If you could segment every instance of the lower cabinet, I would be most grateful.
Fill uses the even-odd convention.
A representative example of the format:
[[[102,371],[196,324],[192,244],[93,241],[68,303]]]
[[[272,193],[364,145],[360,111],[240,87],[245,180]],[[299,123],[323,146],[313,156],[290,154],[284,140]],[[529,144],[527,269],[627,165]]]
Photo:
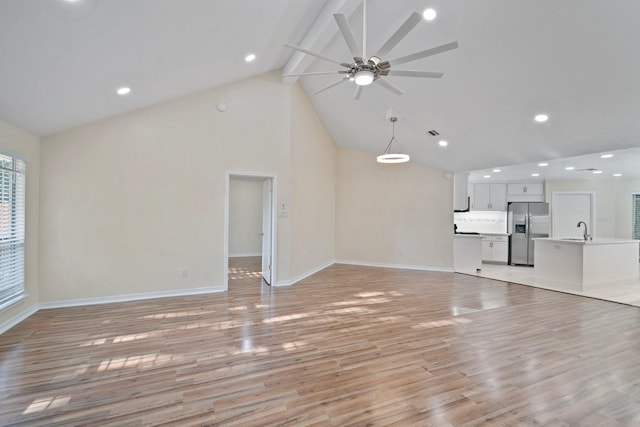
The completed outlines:
[[[508,263],[508,236],[500,236],[482,235],[482,258],[483,262]]]

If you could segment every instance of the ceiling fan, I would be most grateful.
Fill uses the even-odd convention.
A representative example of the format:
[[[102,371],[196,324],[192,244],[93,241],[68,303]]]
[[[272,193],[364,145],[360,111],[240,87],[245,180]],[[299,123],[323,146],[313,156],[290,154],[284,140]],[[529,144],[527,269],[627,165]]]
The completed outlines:
[[[390,60],[382,60],[422,19],[421,15],[414,12],[382,46],[375,54],[367,59],[366,50],[367,31],[366,20],[366,0],[363,0],[363,43],[362,50],[359,49],[347,20],[343,14],[333,14],[336,22],[353,58],[353,62],[341,62],[301,47],[290,44],[284,44],[287,47],[341,66],[346,69],[335,71],[326,71],[303,73],[284,74],[283,77],[294,77],[314,75],[320,75],[341,74],[346,75],[340,80],[330,84],[315,92],[311,95],[320,93],[336,86],[346,81],[354,81],[356,85],[354,100],[359,99],[364,86],[376,82],[396,95],[403,95],[403,91],[382,77],[390,75],[395,76],[430,78],[441,78],[444,73],[438,72],[407,70],[399,70],[392,67],[452,50],[458,47],[457,41],[452,42]]]

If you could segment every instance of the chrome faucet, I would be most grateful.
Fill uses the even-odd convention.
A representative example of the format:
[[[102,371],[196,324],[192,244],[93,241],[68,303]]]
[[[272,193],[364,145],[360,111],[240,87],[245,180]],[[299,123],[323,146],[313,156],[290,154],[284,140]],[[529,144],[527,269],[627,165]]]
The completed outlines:
[[[588,234],[587,225],[584,221],[579,221],[577,225],[578,229],[582,223],[583,226],[584,224],[584,240],[592,240],[592,237]]]

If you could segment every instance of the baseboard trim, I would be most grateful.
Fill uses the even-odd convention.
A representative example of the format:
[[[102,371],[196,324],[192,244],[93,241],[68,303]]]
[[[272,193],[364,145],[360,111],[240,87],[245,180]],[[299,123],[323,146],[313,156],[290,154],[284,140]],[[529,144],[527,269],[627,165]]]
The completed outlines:
[[[207,287],[203,288],[196,288],[181,290],[167,291],[144,293],[120,295],[115,296],[92,298],[88,298],[40,303],[39,308],[42,309],[61,308],[70,307],[91,305],[112,303],[125,302],[157,298],[185,296],[224,292],[226,290],[222,287]]]
[[[413,265],[395,264],[368,262],[359,261],[351,260],[336,260],[334,264],[344,264],[360,266],[375,267],[389,268],[400,269],[419,270],[423,271],[446,272],[454,272],[453,268],[442,267],[422,266]]]
[[[229,254],[229,258],[234,258],[251,257],[262,256],[262,253],[258,252],[259,253],[245,253],[233,254]]]
[[[334,261],[330,261],[304,273],[289,280],[285,280],[276,282],[275,286],[279,287],[290,286],[328,267],[334,264]]]
[[[14,326],[25,320],[32,315],[38,311],[39,307],[36,303],[35,305],[29,307],[20,313],[17,314],[1,324],[0,325],[0,334],[2,334],[10,329]]]

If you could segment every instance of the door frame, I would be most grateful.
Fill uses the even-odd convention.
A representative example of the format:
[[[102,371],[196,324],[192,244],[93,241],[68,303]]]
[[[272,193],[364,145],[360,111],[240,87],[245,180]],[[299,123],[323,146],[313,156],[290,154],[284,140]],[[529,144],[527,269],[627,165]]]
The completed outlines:
[[[271,204],[271,249],[272,265],[271,276],[272,284],[276,282],[277,276],[277,219],[277,174],[271,173],[240,171],[227,170],[225,174],[225,195],[224,218],[224,276],[223,281],[224,287],[224,291],[228,291],[229,247],[229,206],[230,184],[230,179],[234,177],[245,178],[258,178],[271,179],[272,183]]]

